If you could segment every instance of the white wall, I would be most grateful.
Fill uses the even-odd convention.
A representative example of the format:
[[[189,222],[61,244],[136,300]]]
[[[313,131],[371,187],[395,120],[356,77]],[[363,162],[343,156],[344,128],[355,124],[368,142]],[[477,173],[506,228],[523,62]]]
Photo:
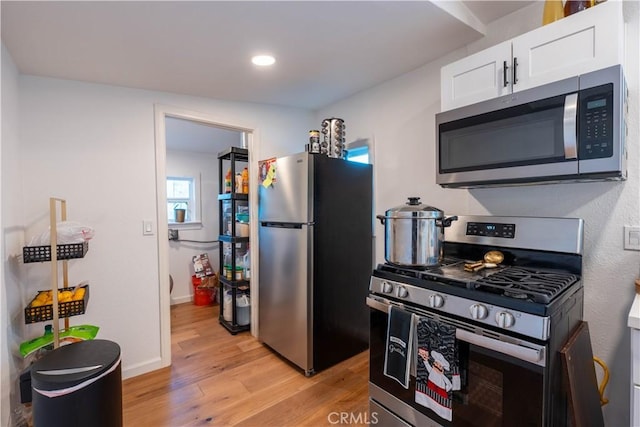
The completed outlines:
[[[419,195],[423,202],[443,209],[446,214],[490,214],[577,217],[585,219],[584,272],[585,304],[584,319],[588,321],[594,354],[606,362],[612,372],[606,395],[611,401],[603,409],[607,426],[629,426],[630,342],[626,320],[634,292],[632,287],[640,268],[640,252],[623,250],[623,225],[640,225],[640,163],[638,110],[639,98],[639,69],[638,2],[625,2],[625,15],[628,22],[626,76],[630,94],[628,122],[629,180],[621,182],[581,183],[467,190],[439,188],[435,183],[435,137],[434,114],[439,111],[440,95],[440,66],[539,26],[542,13],[542,1],[524,10],[489,25],[486,38],[412,72],[319,111],[315,119],[334,116],[343,118],[347,126],[348,140],[375,135],[376,210],[380,213],[389,208],[402,204],[408,196]],[[384,262],[383,227],[377,225],[377,262]]]
[[[122,348],[123,373],[125,377],[145,372],[159,366],[160,357],[158,265],[158,236],[142,236],[142,219],[156,218],[156,193],[154,127],[154,103],[169,105],[215,118],[218,123],[244,124],[255,131],[255,142],[252,154],[256,160],[303,150],[312,115],[302,110],[248,104],[221,102],[207,99],[31,76],[20,76],[19,81],[20,104],[19,119],[22,175],[24,212],[23,222],[27,229],[27,239],[46,228],[49,196],[64,197],[68,203],[69,218],[94,226],[96,233],[85,259],[70,261],[71,283],[86,279],[90,280],[90,299],[86,315],[72,319],[74,324],[80,322],[101,326],[99,337],[117,342]],[[28,278],[21,291],[28,295],[47,286],[48,265],[28,264],[26,269]],[[41,331],[41,324],[31,327],[26,336],[31,338]],[[8,255],[14,255],[17,250],[13,248]]]
[[[0,204],[0,224],[2,224],[2,243],[0,247],[0,279],[2,283],[0,289],[0,425],[4,426],[8,425],[11,414],[12,403],[19,402],[19,397],[16,393],[17,376],[22,367],[22,361],[15,350],[23,339],[24,319],[22,313],[24,300],[20,291],[23,281],[21,265],[16,257],[21,251],[24,241],[24,234],[22,216],[23,211],[21,170],[17,161],[19,154],[18,104],[19,100],[18,85],[18,72],[4,45],[2,45],[1,72],[2,76],[1,87],[2,101],[1,108],[2,112],[1,116],[2,130],[0,146],[1,171]]]
[[[219,183],[218,172],[219,168],[217,155],[184,151],[167,150],[166,169],[168,176],[185,176],[200,177],[201,210],[201,225],[173,225],[168,228],[178,229],[180,239],[205,241],[216,241],[219,233],[218,209],[219,211],[217,196],[219,192]],[[187,302],[193,299],[193,289],[190,276],[194,273],[192,257],[206,252],[215,271],[219,271],[218,243],[202,243],[171,241],[169,245],[169,255],[170,273],[174,281],[174,286],[171,295],[172,304]]]

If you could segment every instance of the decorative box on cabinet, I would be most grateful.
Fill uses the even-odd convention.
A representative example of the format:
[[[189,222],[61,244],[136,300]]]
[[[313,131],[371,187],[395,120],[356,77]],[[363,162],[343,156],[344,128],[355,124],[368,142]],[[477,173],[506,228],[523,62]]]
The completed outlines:
[[[239,227],[243,224],[237,221],[238,218],[244,216],[248,217],[248,193],[236,192],[235,174],[242,172],[238,167],[238,163],[248,164],[248,149],[232,147],[218,154],[219,166],[220,193],[218,197],[219,203],[219,234],[220,248],[219,253],[220,267],[222,271],[220,275],[221,289],[221,297],[219,321],[229,332],[233,334],[250,329],[250,324],[244,316],[240,316],[238,310],[238,298],[242,295],[249,295],[250,289],[250,280],[246,276],[246,270],[239,267],[238,257],[246,253],[249,249],[250,238]],[[225,192],[225,175],[229,169],[231,173],[231,187],[229,192]],[[227,253],[229,258],[225,260]]]
[[[624,31],[622,9],[622,2],[608,1],[579,12],[484,50],[442,67],[441,72],[441,110],[445,111],[504,95],[516,92],[622,63],[624,48]]]

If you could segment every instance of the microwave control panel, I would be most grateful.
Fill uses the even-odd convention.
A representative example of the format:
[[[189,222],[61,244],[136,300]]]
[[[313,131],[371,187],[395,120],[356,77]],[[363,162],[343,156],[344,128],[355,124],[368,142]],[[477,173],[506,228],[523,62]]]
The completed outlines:
[[[513,239],[515,236],[515,224],[492,223],[480,222],[467,222],[466,235],[477,236],[482,236],[504,238],[508,238]]]
[[[579,159],[590,159],[611,157],[613,153],[613,85],[609,84],[580,91],[580,106],[579,110],[580,120],[580,128]]]

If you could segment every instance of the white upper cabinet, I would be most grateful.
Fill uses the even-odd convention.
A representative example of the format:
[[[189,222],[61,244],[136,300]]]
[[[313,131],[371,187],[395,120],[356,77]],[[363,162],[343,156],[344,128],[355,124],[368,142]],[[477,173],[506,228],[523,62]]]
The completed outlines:
[[[441,70],[441,107],[443,111],[455,108],[510,93],[511,90],[508,77],[505,84],[504,74],[505,66],[510,67],[511,61],[511,42],[507,41],[445,66]]]
[[[441,71],[441,110],[445,111],[488,99],[538,86],[565,78],[622,63],[624,48],[624,30],[622,10],[622,2],[608,1],[474,54],[443,67]]]

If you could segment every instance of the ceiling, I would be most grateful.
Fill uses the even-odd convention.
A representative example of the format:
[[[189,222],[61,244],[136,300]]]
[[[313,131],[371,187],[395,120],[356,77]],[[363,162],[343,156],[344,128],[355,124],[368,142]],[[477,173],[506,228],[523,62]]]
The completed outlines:
[[[2,40],[21,73],[191,95],[234,101],[260,103],[310,109],[318,109],[414,69],[482,37],[487,23],[529,5],[534,1],[195,1],[42,1],[4,1],[0,3]],[[277,61],[274,67],[262,70],[250,64],[250,56],[260,53],[272,53]]]

